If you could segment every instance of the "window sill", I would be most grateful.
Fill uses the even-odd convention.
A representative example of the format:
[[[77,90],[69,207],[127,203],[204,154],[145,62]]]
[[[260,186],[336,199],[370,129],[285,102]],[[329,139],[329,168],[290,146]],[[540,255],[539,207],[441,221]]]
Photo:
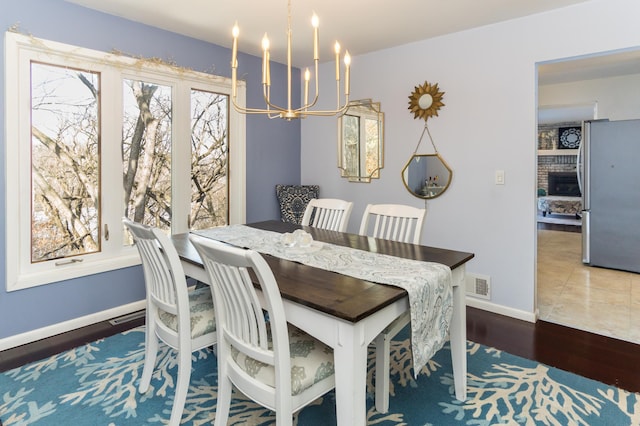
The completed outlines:
[[[7,278],[7,292],[15,291],[63,281],[115,270],[140,264],[140,259],[138,254],[135,252],[126,255],[84,263],[71,263],[62,267],[63,269],[50,270],[35,272],[26,274],[24,273],[11,277],[9,272]]]

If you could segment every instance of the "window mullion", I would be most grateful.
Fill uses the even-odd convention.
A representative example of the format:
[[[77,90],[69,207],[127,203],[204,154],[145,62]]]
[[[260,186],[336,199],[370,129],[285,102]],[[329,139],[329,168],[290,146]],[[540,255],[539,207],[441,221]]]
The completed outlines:
[[[190,189],[191,165],[191,86],[188,80],[179,83],[174,86],[173,102],[172,149],[172,233],[183,233],[189,231],[188,216],[190,212],[191,193]]]
[[[100,185],[102,214],[101,218],[102,244],[104,253],[116,253],[122,249],[124,239],[123,232],[122,218],[124,214],[123,173],[123,166],[120,146],[122,139],[122,73],[117,69],[112,69],[103,73],[102,79],[101,132],[101,180]],[[105,224],[108,228],[108,240],[105,232]]]

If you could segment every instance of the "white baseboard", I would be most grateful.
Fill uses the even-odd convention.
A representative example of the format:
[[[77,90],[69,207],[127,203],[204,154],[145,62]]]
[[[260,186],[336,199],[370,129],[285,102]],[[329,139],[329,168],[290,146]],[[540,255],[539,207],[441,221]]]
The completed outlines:
[[[489,301],[467,296],[466,301],[467,306],[514,318],[534,323],[537,321],[537,314],[533,312],[527,312],[496,304]]]
[[[85,316],[52,325],[20,334],[8,337],[0,340],[0,351],[26,344],[79,328],[86,326],[141,310],[145,308],[145,300],[135,302]],[[537,314],[519,310],[492,303],[492,302],[471,297],[466,297],[466,304],[469,306],[498,314],[526,321],[535,323],[537,319]]]
[[[27,332],[1,339],[0,340],[0,351],[12,348],[76,329],[124,315],[144,309],[146,301],[142,300],[88,315]]]

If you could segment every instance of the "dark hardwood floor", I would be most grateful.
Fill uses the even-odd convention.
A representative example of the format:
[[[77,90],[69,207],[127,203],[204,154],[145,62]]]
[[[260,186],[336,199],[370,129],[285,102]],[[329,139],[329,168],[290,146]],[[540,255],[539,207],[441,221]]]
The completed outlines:
[[[467,307],[467,338],[472,341],[497,348],[512,354],[537,361],[545,364],[633,392],[640,392],[640,353],[640,346],[629,342],[598,335],[540,320],[535,324]]]
[[[537,229],[555,230],[557,231],[572,232],[581,233],[581,226],[570,225],[558,224],[554,224],[538,222]]]
[[[499,349],[515,355],[530,359],[634,392],[640,392],[640,371],[637,367],[640,363],[640,345],[630,343],[542,321],[535,324],[467,307],[467,336],[469,340]],[[125,330],[143,324],[145,318],[140,318],[133,321],[113,326],[107,321],[26,345],[0,352],[0,371],[5,371]]]
[[[57,353],[77,347],[121,332],[145,324],[144,316],[128,322],[124,322],[117,325],[112,325],[109,321],[105,321],[65,333],[64,333],[4,351],[0,351],[0,372],[2,372],[36,361],[46,358]]]

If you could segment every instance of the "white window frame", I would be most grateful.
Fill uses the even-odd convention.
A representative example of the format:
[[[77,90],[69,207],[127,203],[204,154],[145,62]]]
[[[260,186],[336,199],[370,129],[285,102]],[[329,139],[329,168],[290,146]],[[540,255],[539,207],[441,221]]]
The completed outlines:
[[[190,89],[211,91],[231,95],[231,79],[193,71],[174,66],[97,51],[27,36],[12,32],[5,32],[5,88],[6,246],[6,290],[13,291],[85,276],[139,264],[140,260],[135,248],[123,245],[123,228],[121,220],[123,209],[122,185],[107,185],[107,182],[121,182],[122,160],[119,155],[122,138],[122,81],[127,78],[155,82],[172,87],[173,113],[172,136],[172,234],[188,232],[188,219],[190,200]],[[102,237],[100,253],[74,256],[83,260],[55,267],[56,260],[31,264],[31,183],[30,170],[31,124],[30,65],[33,60],[45,63],[101,72],[101,180],[100,195],[102,216],[101,223],[109,226],[109,239]],[[229,106],[229,223],[244,223],[246,216],[245,116]],[[238,81],[238,104],[245,106],[246,83]],[[174,206],[188,206],[181,210]],[[118,149],[105,149],[115,145]]]

